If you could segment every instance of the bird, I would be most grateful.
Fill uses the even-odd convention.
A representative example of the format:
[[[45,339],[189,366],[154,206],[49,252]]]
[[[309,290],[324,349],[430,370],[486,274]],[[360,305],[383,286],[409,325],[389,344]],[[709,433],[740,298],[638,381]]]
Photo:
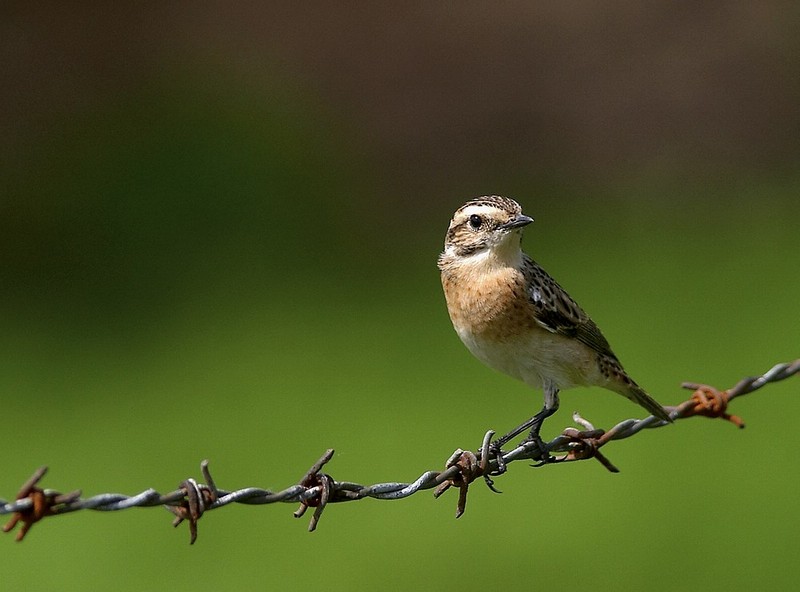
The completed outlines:
[[[521,245],[523,229],[533,222],[514,199],[497,195],[488,195],[471,199],[455,211],[445,236],[444,249],[437,260],[447,307],[454,329],[470,352],[487,366],[513,377],[534,388],[543,390],[544,405],[540,411],[520,426],[491,444],[496,455],[502,446],[526,430],[531,430],[525,441],[538,443],[543,462],[554,461],[539,434],[543,422],[559,409],[559,391],[578,386],[597,386],[623,395],[663,422],[672,422],[667,411],[628,375],[595,322],[544,269],[523,251]]]

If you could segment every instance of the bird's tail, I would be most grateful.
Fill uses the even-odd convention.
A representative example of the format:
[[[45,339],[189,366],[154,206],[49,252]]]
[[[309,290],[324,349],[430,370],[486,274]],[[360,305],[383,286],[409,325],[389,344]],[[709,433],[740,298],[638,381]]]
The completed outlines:
[[[674,421],[670,418],[669,414],[660,404],[635,382],[631,381],[631,383],[624,385],[628,388],[622,389],[618,392],[632,401],[638,404],[645,409],[652,415],[664,421],[671,423]]]

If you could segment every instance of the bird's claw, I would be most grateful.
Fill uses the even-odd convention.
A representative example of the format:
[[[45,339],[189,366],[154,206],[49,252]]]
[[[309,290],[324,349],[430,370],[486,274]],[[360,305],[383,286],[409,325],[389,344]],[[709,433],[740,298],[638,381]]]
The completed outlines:
[[[502,449],[503,439],[489,443],[488,446],[484,443],[486,458],[481,462],[487,468],[484,472],[483,476],[487,486],[491,490],[496,493],[501,493],[494,485],[493,477],[504,474],[507,470],[507,465],[504,458]],[[531,466],[538,467],[557,462],[562,460],[551,455],[549,447],[538,434],[531,433],[526,439],[520,442],[519,446],[525,446],[531,451],[532,455],[537,461]],[[489,465],[493,460],[496,465],[494,469],[488,469]]]
[[[531,434],[527,439],[520,443],[521,446],[530,446],[533,451],[538,451],[538,462],[532,465],[534,467],[540,467],[552,463],[559,462],[557,458],[550,455],[550,451],[548,446],[538,434]]]
[[[496,441],[490,443],[486,449],[487,456],[485,460],[485,466],[488,466],[494,460],[496,464],[496,468],[486,471],[483,476],[486,484],[489,489],[496,493],[503,493],[494,487],[494,481],[491,477],[501,475],[506,472],[507,466],[503,456],[500,443]]]

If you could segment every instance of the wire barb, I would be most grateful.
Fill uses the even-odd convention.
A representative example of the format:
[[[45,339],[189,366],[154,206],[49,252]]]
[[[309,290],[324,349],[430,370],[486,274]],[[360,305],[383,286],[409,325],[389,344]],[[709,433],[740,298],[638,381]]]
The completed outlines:
[[[78,490],[65,494],[39,488],[38,484],[47,472],[47,467],[40,467],[33,474],[22,486],[16,498],[17,502],[28,502],[20,503],[18,508],[14,510],[11,520],[2,528],[3,532],[11,532],[20,521],[22,525],[15,538],[16,542],[21,542],[34,524],[47,516],[54,515],[56,506],[73,502],[79,498],[81,492]]]
[[[352,501],[368,498],[391,500],[401,499],[431,488],[437,498],[452,487],[459,488],[456,517],[464,514],[470,484],[482,476],[497,475],[500,462],[505,466],[517,460],[541,460],[542,446],[535,442],[524,442],[510,451],[493,451],[490,444],[495,431],[487,431],[478,453],[457,449],[446,462],[444,471],[427,471],[411,483],[391,482],[367,486],[347,481],[337,481],[321,470],[335,455],[331,448],[307,471],[299,483],[279,492],[253,487],[230,491],[219,489],[212,478],[205,459],[200,465],[205,485],[191,478],[182,481],[178,490],[163,494],[151,488],[132,496],[108,493],[82,499],[80,490],[65,494],[38,487],[48,468],[42,466],[23,484],[13,502],[0,499],[0,514],[12,514],[2,532],[11,532],[21,523],[15,540],[22,541],[33,525],[45,518],[82,510],[115,511],[138,507],[164,506],[175,515],[174,527],[185,521],[189,523],[191,545],[197,540],[197,523],[205,512],[233,504],[261,505],[279,502],[301,504],[294,516],[301,517],[310,506],[315,509],[307,530],[315,531],[323,511],[329,503]],[[569,427],[544,446],[556,461],[535,466],[549,466],[594,458],[611,472],[619,471],[599,450],[611,441],[628,438],[645,429],[658,428],[669,424],[652,416],[641,419],[627,419],[605,431],[595,428],[593,424],[576,413],[572,420],[583,429]],[[691,398],[670,409],[670,417],[675,420],[698,416],[723,419],[743,428],[742,418],[728,414],[727,409],[733,399],[756,391],[766,385],[800,373],[800,359],[793,362],[778,364],[762,375],[743,379],[730,389],[721,391],[704,384],[684,383],[682,387],[693,390]],[[490,478],[486,484],[494,485]]]
[[[298,518],[304,515],[306,511],[309,507],[316,507],[308,528],[309,532],[313,532],[316,528],[323,511],[329,502],[335,487],[335,481],[328,475],[321,472],[322,467],[330,461],[334,454],[334,449],[328,449],[324,455],[311,467],[300,482],[299,485],[305,488],[309,491],[315,491],[317,495],[301,500],[299,509],[294,512],[294,517]]]
[[[201,463],[201,471],[208,485],[199,484],[194,478],[185,479],[180,486],[180,491],[184,492],[184,498],[178,504],[170,505],[164,505],[166,509],[173,513],[176,517],[172,524],[176,527],[185,520],[189,522],[190,536],[190,544],[194,544],[197,538],[197,523],[207,508],[214,504],[218,498],[218,493],[208,467],[209,461],[204,459]]]
[[[455,487],[459,488],[459,496],[457,504],[456,518],[459,518],[465,511],[469,485],[476,479],[482,475],[487,465],[485,455],[480,461],[476,454],[470,451],[464,451],[458,448],[446,463],[446,467],[449,469],[453,468],[457,469],[456,474],[438,485],[434,491],[434,497],[438,498],[451,487]],[[494,434],[491,431],[487,434]]]

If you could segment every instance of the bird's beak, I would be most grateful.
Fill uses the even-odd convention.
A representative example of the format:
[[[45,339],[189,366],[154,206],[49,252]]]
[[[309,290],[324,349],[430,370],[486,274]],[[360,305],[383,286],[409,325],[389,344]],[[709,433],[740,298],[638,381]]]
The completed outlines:
[[[498,226],[499,229],[504,230],[510,230],[520,228],[526,226],[534,221],[532,218],[521,214],[507,222]]]

